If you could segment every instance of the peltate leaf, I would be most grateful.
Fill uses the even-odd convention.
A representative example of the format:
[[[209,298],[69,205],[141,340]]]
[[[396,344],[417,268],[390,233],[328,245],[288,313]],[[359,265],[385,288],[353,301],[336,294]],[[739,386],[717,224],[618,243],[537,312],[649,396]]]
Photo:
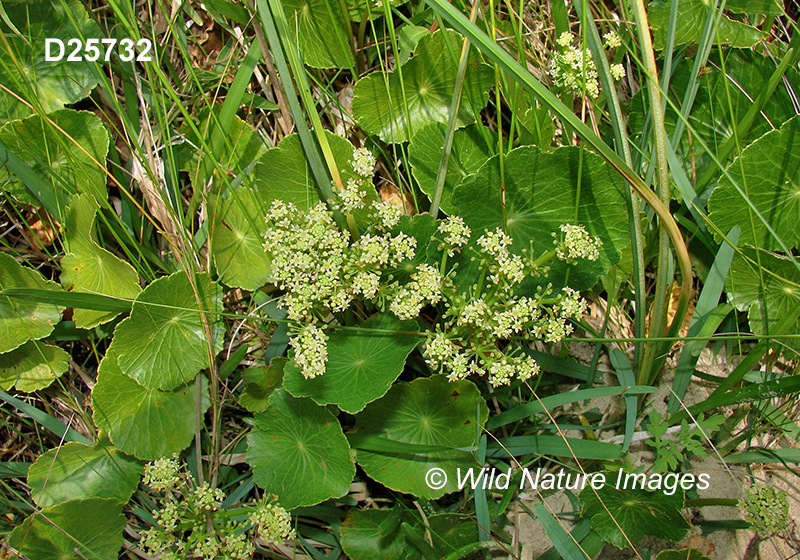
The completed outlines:
[[[16,348],[29,340],[34,340],[50,335],[60,318],[60,308],[55,305],[0,295],[0,354]],[[46,280],[38,271],[20,265],[12,256],[0,251],[0,290],[11,288],[25,288],[61,291],[61,287],[54,282]]]
[[[436,375],[429,378],[419,378],[410,383],[397,382],[383,398],[368,405],[357,417],[356,432],[360,435],[372,435],[395,442],[416,445],[441,446],[450,449],[423,453],[382,453],[358,450],[357,461],[371,478],[394,490],[413,494],[421,498],[435,499],[457,490],[457,469],[463,470],[479,466],[473,454],[452,448],[467,447],[475,444],[477,432],[488,417],[488,409],[476,386],[471,382],[464,380],[449,383],[444,375]],[[426,473],[433,468],[440,468],[447,474],[447,482],[442,488],[434,490],[426,484]]]
[[[366,321],[361,325],[362,331],[351,329],[335,331],[329,335],[326,373],[311,379],[304,378],[300,370],[290,361],[286,366],[283,384],[286,390],[296,397],[310,397],[320,405],[335,404],[344,411],[353,414],[362,410],[366,404],[383,396],[403,370],[406,358],[420,340],[414,333],[420,329],[414,321],[401,321],[391,314],[380,314]]]
[[[678,23],[675,35],[675,46],[698,43],[702,33],[710,6],[708,0],[683,0],[678,7]],[[750,48],[764,38],[765,34],[756,28],[731,19],[723,14],[719,19],[715,41],[721,44],[739,48]],[[648,12],[653,35],[654,47],[658,50],[664,50],[669,22],[670,2],[666,0],[658,0],[651,3]]]
[[[287,359],[283,357],[276,357],[271,360],[268,367],[251,367],[244,370],[241,375],[244,386],[243,392],[239,398],[239,404],[251,412],[261,412],[269,406],[269,398],[276,388],[280,387],[283,378],[283,374]]]
[[[222,289],[205,274],[195,275],[196,294],[185,272],[176,272],[170,276],[157,279],[141,292],[133,306],[131,315],[117,326],[112,346],[117,353],[121,370],[138,383],[150,389],[171,390],[193,379],[201,369],[209,367],[209,350],[215,355],[221,350],[223,329],[219,316],[222,309]],[[212,331],[209,343],[206,325]]]
[[[69,252],[63,257],[61,263],[62,269],[61,282],[67,291],[72,291],[104,295],[126,299],[134,299],[140,291],[137,272],[132,266],[98,245],[94,233],[94,224],[98,207],[89,195],[81,194],[72,197],[65,222],[62,227]],[[75,308],[73,316],[77,328],[89,329],[109,321],[118,315],[114,312],[101,312]]]
[[[100,118],[91,112],[63,109],[47,115],[46,119],[37,114],[24,119],[8,122],[0,130],[0,142],[16,155],[51,187],[61,207],[67,206],[70,196],[78,192],[91,194],[97,201],[106,200],[105,161],[109,145],[109,138]],[[12,180],[7,188],[18,198],[35,205],[40,204],[18,180]],[[4,167],[0,167],[0,180],[8,178],[8,173]],[[62,130],[57,130],[48,119]]]
[[[800,229],[797,224],[800,213],[800,142],[797,137],[800,130],[800,117],[794,117],[783,124],[779,130],[769,132],[746,147],[728,169],[729,174],[789,248],[800,244]],[[741,227],[739,243],[769,250],[780,250],[780,246],[767,229],[766,225],[759,219],[728,177],[723,176],[709,201],[710,219],[722,232],[728,232],[735,224]],[[721,242],[721,235],[716,238]]]
[[[552,233],[560,233],[559,227],[563,224],[583,225],[592,237],[598,236],[603,243],[598,261],[582,260],[572,266],[558,260],[552,261],[549,277],[543,279],[531,278],[524,285],[529,287],[539,283],[552,283],[556,291],[568,284],[575,289],[588,289],[620,259],[621,252],[628,242],[628,223],[622,183],[618,175],[598,156],[575,147],[564,147],[546,153],[536,147],[527,146],[510,151],[505,158],[505,192],[503,197],[499,156],[494,156],[476,173],[467,177],[455,191],[453,202],[472,231],[473,244],[487,230],[493,231],[500,226],[514,241],[512,251],[520,255],[531,248],[535,257],[554,249]],[[462,249],[462,270],[469,268],[474,252]]]
[[[87,61],[73,62],[66,60],[73,48],[65,48],[65,55],[58,61],[46,61],[47,38],[60,39],[65,45],[69,39],[77,37],[98,38],[104,37],[97,24],[89,18],[85,8],[80,1],[70,0],[64,2],[44,0],[37,2],[20,4],[5,2],[4,7],[9,19],[22,34],[27,42],[16,36],[0,20],[0,32],[5,33],[9,49],[21,68],[15,67],[9,54],[3,53],[6,63],[0,66],[0,82],[35,107],[39,105],[46,114],[85,98],[97,83],[92,70],[92,63]],[[0,91],[0,122],[24,117],[32,112],[29,108],[4,91]],[[53,55],[58,55],[58,49],[53,48]]]
[[[223,173],[230,174],[234,176],[239,175],[243,169],[255,160],[263,150],[264,145],[258,134],[254,134],[250,125],[234,115],[232,125],[226,132],[225,142],[221,147],[221,152],[216,159]],[[186,140],[177,148],[177,155],[180,169],[189,172],[190,180],[196,189],[206,189],[211,192],[218,192],[226,184],[221,178],[217,169],[214,170],[214,182],[210,189],[207,185],[198,184],[198,177],[201,173],[200,156],[203,152],[202,143],[192,128],[185,122],[179,130]],[[199,111],[194,123],[196,127],[206,139],[210,139],[211,133],[217,125],[215,119],[219,118],[222,106],[215,106],[213,118],[208,108],[204,108]]]
[[[382,72],[375,72],[356,82],[352,107],[353,112],[365,132],[378,135],[387,143],[399,143],[407,141],[425,125],[435,122],[446,123],[454,90],[458,63],[462,45],[462,37],[454,32],[441,30],[421,39],[412,58],[402,66],[402,81],[397,68],[386,77]],[[472,49],[468,60],[457,124],[462,127],[477,121],[477,115],[487,103],[489,90],[493,85],[493,73],[489,67],[481,62],[476,50]]]
[[[57,378],[67,371],[70,355],[59,347],[35,341],[29,341],[16,349],[0,355],[0,389],[7,391],[14,385],[19,392],[33,392],[47,387]]]
[[[320,200],[320,191],[314,179],[298,134],[293,134],[283,139],[277,146],[266,151],[253,170],[253,187],[258,193],[259,215],[264,216],[272,201],[277,199],[293,203],[302,211],[317,205]],[[343,138],[326,131],[324,132],[339,170],[342,181],[346,184],[349,179],[359,179],[352,167],[354,146]],[[363,191],[366,202],[378,199],[374,189],[370,186]]]
[[[488,138],[489,130],[478,123],[455,131],[440,206],[443,211],[452,215],[457,211],[451,203],[452,194],[456,186],[468,175],[477,171],[488,159],[492,154],[490,147],[486,143],[482,128]],[[414,176],[423,192],[431,199],[435,191],[435,184],[445,138],[446,126],[441,123],[432,123],[422,128],[415,134],[409,147],[409,158]]]
[[[738,310],[748,310],[748,319],[753,332],[760,335],[773,334],[777,335],[777,327],[791,314],[796,314],[800,301],[800,273],[790,259],[771,253],[746,249],[742,252],[749,260],[738,254],[734,256],[726,285],[729,300]],[[794,322],[783,334],[800,333],[800,316]],[[782,342],[795,350],[800,352],[800,340],[789,338]]]
[[[296,399],[283,390],[279,388],[270,396],[268,408],[255,416],[255,427],[248,437],[247,461],[253,469],[253,476],[255,483],[268,493],[276,494],[282,506],[289,510],[302,506],[314,505],[330,498],[341,497],[347,493],[356,470],[350,455],[350,447],[335,416],[309,399]]]
[[[340,538],[343,551],[354,560],[405,560],[409,558],[409,553],[400,526],[403,522],[412,524],[416,521],[412,513],[397,508],[390,510],[381,510],[375,509],[361,510],[354,508],[349,511],[347,516],[340,528]]]
[[[681,513],[684,503],[684,493],[679,485],[671,495],[662,489],[652,492],[638,488],[616,489],[617,473],[607,473],[605,478],[609,481],[598,491],[587,485],[580,493],[580,500],[583,506],[583,516],[591,519],[592,529],[604,540],[621,549],[636,543],[646,534],[671,541],[681,540],[689,529],[689,525]]]
[[[304,63],[317,68],[345,68],[352,67],[354,63],[353,55],[348,45],[351,39],[352,31],[346,29],[340,3],[335,0],[284,0],[283,5],[285,16],[289,25],[292,44],[299,44]]]
[[[411,529],[412,535],[427,543],[426,532],[430,534],[434,550],[438,558],[445,558],[450,553],[475,541],[476,532],[475,520],[456,514],[441,514],[428,517],[425,524],[409,511],[396,508],[392,510],[365,510],[351,509],[340,529],[341,546],[348,556],[354,560],[416,560],[425,556],[408,540],[408,533],[402,529],[403,524]]]
[[[115,354],[110,348],[99,367],[97,382],[92,392],[93,419],[97,427],[107,431],[111,440],[118,449],[137,458],[150,461],[182,451],[190,444],[194,433],[196,413],[202,415],[210,405],[208,397],[208,382],[204,376],[200,376],[191,383],[169,391],[145,388],[120,371]],[[199,392],[200,402],[195,401]],[[198,392],[197,383],[201,384]]]
[[[756,14],[760,14],[774,16],[784,15],[783,3],[778,0],[731,0],[725,3],[725,9],[735,13]]]
[[[13,530],[7,543],[31,560],[116,560],[123,543],[123,531],[126,520],[122,512],[122,505],[114,499],[90,498],[92,499],[68,501],[34,513]]]
[[[69,443],[42,454],[28,471],[28,485],[31,489],[31,497],[41,507],[48,507],[75,499],[100,498],[115,498],[119,504],[126,504],[138,485],[143,468],[141,462],[125,455],[112,446],[105,443],[98,443],[92,447],[78,443]]]
[[[266,211],[259,208],[258,196],[248,188],[241,188],[232,192],[227,199],[213,195],[209,196],[208,210],[212,221],[212,252],[220,281],[229,287],[239,287],[249,291],[253,291],[264,284],[270,272],[269,259],[262,246],[266,225],[264,218]]]

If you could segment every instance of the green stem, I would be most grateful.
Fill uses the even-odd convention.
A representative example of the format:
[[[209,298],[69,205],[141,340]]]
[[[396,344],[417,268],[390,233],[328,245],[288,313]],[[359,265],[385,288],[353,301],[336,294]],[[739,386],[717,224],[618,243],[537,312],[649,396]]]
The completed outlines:
[[[463,84],[469,50],[469,40],[465,38],[463,42],[455,84],[450,106],[445,139],[437,174],[434,194],[431,200],[430,214],[435,218],[437,217],[445,180],[455,132],[457,125],[457,120],[463,88]],[[471,16],[473,20],[476,12],[477,2],[474,2]]]
[[[663,207],[668,207],[670,199],[669,174],[666,138],[660,88],[658,82],[658,74],[646,10],[643,0],[634,0],[633,5],[639,39],[642,49],[654,128],[656,147],[658,178],[658,194]],[[659,336],[664,335],[666,324],[666,303],[667,292],[671,279],[669,268],[670,248],[669,235],[662,221],[659,225],[659,250],[655,294],[650,323],[650,335]],[[644,358],[639,372],[638,383],[647,384],[654,382],[657,372],[651,372],[658,348],[656,343],[648,343],[645,348]],[[691,282],[691,276],[683,279],[684,284]]]

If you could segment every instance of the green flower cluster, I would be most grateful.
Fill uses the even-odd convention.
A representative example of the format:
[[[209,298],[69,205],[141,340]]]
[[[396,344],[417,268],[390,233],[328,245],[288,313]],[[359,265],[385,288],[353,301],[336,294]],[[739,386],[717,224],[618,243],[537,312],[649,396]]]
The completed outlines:
[[[441,254],[438,266],[423,262],[414,267],[402,264],[416,257],[417,240],[401,232],[389,233],[400,218],[397,206],[381,203],[372,208],[372,226],[356,240],[337,227],[332,214],[323,203],[303,212],[290,203],[274,201],[267,215],[264,248],[271,256],[272,282],[284,292],[279,304],[294,323],[290,330],[291,357],[306,379],[324,375],[328,356],[325,323],[358,302],[361,309],[388,310],[401,320],[416,320],[426,306],[442,305],[442,323],[428,333],[423,353],[431,369],[446,371],[450,380],[462,379],[472,374],[487,374],[494,387],[510,383],[512,379],[526,380],[540,372],[538,364],[526,355],[519,340],[534,338],[557,343],[572,332],[570,321],[583,315],[587,305],[578,293],[567,287],[555,296],[550,288],[538,290],[534,297],[517,293],[528,276],[546,274],[548,268],[542,265],[556,257],[572,264],[581,259],[596,260],[599,256],[600,238],[592,238],[582,226],[567,224],[561,227],[561,238],[556,237],[555,248],[534,262],[510,251],[513,241],[501,228],[483,233],[472,248],[479,256],[480,279],[465,295],[455,288],[456,267],[447,261],[470,242],[472,232],[460,217],[454,215],[438,223],[438,244],[426,249],[430,257],[435,246]],[[359,208],[361,184],[340,190],[336,204],[342,211]],[[375,164],[368,152],[356,150],[352,164],[364,180]],[[408,271],[408,279],[401,284],[388,271],[402,266]]]
[[[572,32],[566,31],[561,34],[556,42],[560,49],[550,61],[549,73],[556,85],[575,95],[582,95],[587,94],[594,99],[598,97],[600,91],[597,68],[589,50],[585,48],[572,45],[574,38]],[[616,48],[621,46],[621,40],[615,31],[604,34],[604,47],[609,48]],[[625,67],[620,63],[610,65],[610,72],[613,78],[618,81],[625,76]]]
[[[769,537],[785,529],[788,523],[789,507],[787,493],[774,487],[759,484],[745,492],[745,497],[738,502],[738,506],[743,512],[746,521],[750,523],[757,534],[762,537]]]
[[[478,283],[472,286],[467,295],[459,294],[451,283],[444,283],[443,298],[446,308],[443,323],[426,339],[423,354],[431,369],[445,371],[451,381],[465,378],[470,375],[488,373],[490,383],[495,387],[509,384],[514,378],[524,381],[539,373],[540,367],[523,349],[526,340],[537,338],[550,342],[558,342],[573,331],[568,321],[581,316],[586,311],[586,303],[577,292],[567,287],[554,297],[550,289],[539,289],[534,297],[517,294],[523,281],[530,276],[543,274],[547,269],[540,266],[555,256],[574,263],[574,257],[597,259],[599,239],[591,239],[581,226],[568,225],[570,231],[581,232],[580,238],[587,244],[578,247],[571,243],[557,242],[557,249],[536,261],[529,261],[509,251],[513,240],[500,229],[488,231],[476,241],[480,249],[481,275]],[[440,227],[440,232],[449,231],[453,226],[449,224],[451,218]],[[440,248],[450,254],[447,238]]]
[[[256,540],[261,539],[262,544],[278,543],[295,538],[290,516],[284,509],[273,503],[265,502],[248,508],[248,520],[243,522],[225,521],[229,516],[220,510],[226,496],[220,489],[212,487],[206,482],[197,487],[188,473],[182,472],[177,456],[157,460],[145,466],[143,482],[155,492],[163,494],[161,507],[151,512],[156,524],[141,532],[139,546],[147,556],[161,560],[214,560],[222,558],[233,560],[248,560],[254,556]]]
[[[381,284],[381,274],[388,267],[396,267],[402,262],[415,257],[417,240],[403,233],[393,235],[384,231],[400,218],[392,204],[377,203],[372,214],[376,227],[351,244],[349,233],[339,230],[330,212],[323,202],[304,212],[292,204],[276,200],[266,216],[267,228],[264,239],[264,250],[271,255],[272,282],[284,292],[280,302],[290,320],[302,323],[302,327],[295,326],[290,333],[295,363],[307,379],[323,374],[327,357],[327,337],[319,326],[322,319],[333,313],[342,312],[357,300],[373,303],[397,300],[408,302],[417,297],[417,307],[407,307],[405,316],[416,316],[424,302],[435,302],[429,271],[422,269],[417,273],[418,280],[402,287],[397,283],[389,285]],[[399,298],[393,297],[403,289],[405,294]]]

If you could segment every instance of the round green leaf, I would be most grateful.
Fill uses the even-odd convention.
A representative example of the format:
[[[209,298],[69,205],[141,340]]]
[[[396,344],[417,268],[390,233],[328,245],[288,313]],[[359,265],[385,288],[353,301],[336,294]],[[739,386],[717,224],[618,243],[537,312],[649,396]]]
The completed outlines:
[[[355,509],[350,510],[340,528],[340,538],[343,551],[353,560],[405,560],[409,558],[407,548],[400,525],[402,522],[413,524],[416,520],[410,513],[396,508],[392,510],[381,510],[375,509],[363,510]],[[387,529],[387,525],[391,525],[391,530]]]
[[[37,302],[29,299],[13,298],[0,294],[0,354],[17,348],[28,340],[34,340],[50,335],[60,318],[60,309],[55,305]],[[0,251],[0,290],[11,288],[22,288],[61,291],[61,287],[54,282],[46,280],[38,271],[20,265],[12,256]]]
[[[401,526],[403,524],[412,529],[416,541],[428,543],[426,533],[430,534],[434,550],[438,558],[444,558],[450,553],[473,542],[477,534],[475,520],[456,514],[442,514],[428,517],[425,523],[410,511],[397,508],[390,510],[365,510],[351,509],[341,526],[340,533],[342,548],[347,555],[354,560],[415,560],[424,556],[414,546]]]
[[[211,248],[220,281],[229,287],[239,287],[252,292],[265,283],[270,273],[270,260],[263,247],[263,235],[266,229],[264,217],[266,211],[260,211],[258,202],[259,196],[246,187],[232,192],[227,200],[210,194],[208,201],[208,210],[213,224],[211,233],[212,243]]]
[[[280,388],[287,359],[283,357],[276,357],[271,360],[268,367],[251,367],[244,370],[241,375],[244,387],[238,403],[250,412],[263,412],[269,405],[269,398],[276,388]]]
[[[750,261],[737,254],[732,261],[726,288],[731,304],[740,310],[747,310],[750,327],[754,333],[761,335],[772,334],[794,334],[800,332],[800,317],[783,333],[777,333],[778,324],[783,322],[800,304],[800,273],[797,268],[789,259],[774,254],[746,249],[742,252]],[[790,337],[782,342],[800,353],[800,339]],[[759,261],[763,270],[759,271],[758,266]]]
[[[674,41],[676,46],[692,43],[698,43],[702,35],[708,14],[709,6],[704,0],[685,0],[679,4],[677,24]],[[758,29],[720,14],[715,33],[715,42],[724,45],[740,48],[748,48],[752,47],[764,38],[765,34]],[[653,32],[653,42],[656,49],[661,50],[665,48],[670,18],[670,2],[665,0],[656,0],[649,5],[649,19]]]
[[[123,373],[117,363],[117,357],[110,349],[99,366],[97,382],[92,392],[93,419],[97,427],[107,431],[111,440],[118,449],[137,458],[150,461],[182,451],[191,443],[194,432],[197,407],[201,416],[210,405],[208,398],[208,383],[204,376],[200,376],[190,384],[168,391],[144,388]],[[196,403],[197,383],[201,384],[200,390],[201,402]]]
[[[62,228],[69,251],[62,259],[61,264],[62,268],[61,281],[65,289],[69,291],[97,294],[126,299],[134,299],[141,291],[136,270],[128,263],[120,259],[97,244],[94,233],[94,224],[98,207],[89,195],[80,194],[73,197],[67,212],[67,216]],[[77,327],[89,329],[114,319],[118,313],[76,309],[72,315]]]
[[[193,379],[201,369],[209,367],[209,346],[203,320],[204,313],[212,332],[211,348],[214,356],[222,349],[223,326],[218,315],[222,309],[222,290],[216,283],[210,282],[208,274],[198,274],[195,278],[197,297],[185,273],[181,271],[154,281],[139,295],[133,306],[131,315],[117,326],[112,346],[117,353],[120,368],[124,373],[143,386],[151,389],[170,390]],[[203,314],[198,307],[198,300],[203,307]]]
[[[479,465],[473,454],[453,449],[459,447],[467,447],[475,444],[476,434],[488,417],[488,409],[477,387],[471,382],[465,380],[450,382],[442,374],[427,378],[419,378],[410,383],[397,382],[383,398],[368,405],[357,417],[357,433],[361,436],[375,436],[395,442],[416,445],[441,446],[449,449],[424,453],[382,453],[358,450],[357,461],[371,478],[394,490],[413,494],[421,498],[435,499],[458,490],[457,479],[458,469],[465,470]],[[425,482],[426,473],[433,468],[443,469],[447,476],[447,483],[440,489],[431,489]]]
[[[386,76],[383,72],[375,72],[363,78],[356,83],[352,108],[354,115],[363,129],[370,134],[376,134],[387,143],[401,143],[409,140],[425,125],[435,122],[446,123],[455,86],[458,64],[463,38],[455,32],[440,30],[421,39],[412,58],[402,66],[402,83],[397,68]],[[482,64],[475,48],[471,49],[463,85],[462,98],[456,123],[461,127],[477,122],[476,114],[487,104],[490,89],[494,84],[493,73],[488,65]]]
[[[362,410],[366,404],[383,396],[403,370],[407,356],[419,342],[420,338],[412,334],[420,329],[414,321],[401,321],[393,315],[382,314],[370,318],[361,325],[364,331],[350,329],[331,332],[328,344],[328,360],[325,374],[312,379],[305,379],[300,370],[290,361],[286,366],[283,384],[286,390],[296,397],[310,397],[319,405],[335,404],[344,411],[353,414]]]
[[[195,189],[203,189],[207,192],[220,192],[230,181],[229,177],[238,175],[259,156],[265,146],[259,135],[255,134],[251,126],[234,114],[230,128],[226,130],[226,138],[217,155],[216,162],[220,169],[214,169],[212,174],[214,179],[211,185],[203,184],[207,171],[203,170],[201,160],[204,150],[197,150],[204,144],[194,131],[196,127],[208,143],[221,116],[222,106],[214,106],[214,117],[207,107],[202,108],[193,120],[195,127],[190,126],[187,121],[178,129],[184,140],[176,150],[179,168],[189,173],[190,180]],[[221,174],[227,175],[224,179]]]
[[[0,142],[16,155],[50,186],[61,207],[67,206],[70,195],[80,192],[91,194],[97,201],[105,200],[107,196],[104,164],[109,146],[109,138],[101,119],[91,112],[62,109],[46,116],[64,132],[58,130],[39,114],[32,115],[26,119],[8,122],[0,130]],[[35,205],[41,205],[20,181],[13,179],[8,190],[20,199]],[[8,172],[0,166],[0,181],[9,177]]]
[[[66,45],[68,39],[77,37],[98,38],[104,37],[97,24],[89,18],[85,8],[80,2],[73,0],[62,1],[42,1],[20,4],[5,2],[4,6],[9,19],[28,42],[14,35],[0,20],[0,32],[4,33],[11,52],[22,68],[17,68],[8,54],[3,54],[7,64],[0,65],[0,82],[35,106],[40,106],[44,112],[51,112],[85,98],[97,83],[92,67],[94,63],[86,61],[72,62],[66,59],[71,50],[65,47],[65,56],[59,61],[46,61],[46,38],[58,38]],[[29,108],[4,91],[0,91],[0,121],[21,118],[31,113]],[[58,54],[58,49],[53,48],[53,54]]]
[[[546,153],[536,147],[527,146],[510,151],[505,158],[505,197],[501,190],[502,179],[499,156],[493,157],[476,173],[467,177],[454,193],[453,202],[472,231],[472,244],[486,231],[502,227],[514,241],[512,249],[517,254],[532,248],[534,256],[538,256],[554,249],[552,233],[560,233],[559,227],[564,224],[583,225],[592,237],[597,236],[603,241],[598,261],[582,260],[572,266],[556,259],[551,264],[548,278],[533,278],[526,281],[530,287],[540,283],[552,283],[556,291],[567,284],[575,289],[588,289],[617,262],[629,239],[627,211],[621,178],[600,157],[576,147],[564,147]],[[462,250],[464,264],[469,267],[469,260],[474,254],[469,250]]]
[[[351,32],[345,28],[345,23],[342,15],[341,4],[336,0],[284,0],[283,8],[290,31],[292,45],[299,44],[304,63],[316,68],[345,68],[352,67],[354,63],[352,52],[348,45],[351,40]]]
[[[730,49],[726,51],[723,72],[719,54],[715,51],[710,54],[706,74],[700,79],[693,79],[691,75],[691,65],[678,65],[670,82],[671,97],[680,108],[688,87],[699,85],[688,121],[693,129],[693,133],[684,132],[679,143],[675,147],[677,158],[681,161],[690,180],[701,177],[709,167],[716,169],[716,163],[711,159],[716,147],[721,147],[731,138],[736,128],[770,79],[776,67],[773,59],[748,49]],[[779,126],[795,114],[794,105],[788,88],[779,86],[766,102],[761,110],[755,117],[746,136],[738,139],[745,144]],[[644,98],[644,92],[639,92],[631,101],[631,110],[629,116],[629,127],[634,135],[645,129],[643,124],[649,105]],[[667,132],[670,137],[680,119],[672,107],[668,106],[665,113]],[[795,68],[788,68],[785,75],[789,82],[795,84],[800,78]],[[697,139],[702,140],[712,150],[709,154]],[[725,100],[724,105],[720,103],[720,98]]]
[[[108,499],[93,498],[66,502],[35,512],[14,529],[7,542],[30,560],[116,560],[123,543],[123,531],[126,519],[122,512],[122,505],[112,498]]]
[[[253,170],[253,187],[258,193],[259,215],[263,216],[274,199],[293,203],[301,210],[306,210],[318,204],[321,199],[319,187],[316,183],[298,135],[294,134],[284,138],[277,146],[266,151]],[[341,179],[345,185],[350,178],[359,179],[352,166],[354,146],[347,140],[332,133],[324,131],[340,174]],[[370,186],[362,191],[367,202],[378,199],[375,189]],[[366,209],[355,212],[357,219],[366,214]]]
[[[785,15],[783,4],[780,0],[731,0],[725,4],[725,9],[735,13],[758,14],[776,16]]]
[[[248,437],[247,461],[253,469],[254,481],[268,493],[277,494],[280,504],[288,510],[298,507],[317,504],[330,498],[337,498],[347,494],[355,472],[355,467],[351,458],[349,445],[335,416],[309,399],[296,399],[283,390],[279,388],[270,396],[268,408],[255,416],[255,427]]]
[[[785,243],[790,248],[800,244],[800,229],[797,222],[800,215],[800,144],[797,139],[800,128],[800,117],[795,117],[784,123],[779,130],[769,132],[746,147],[728,169],[728,173]],[[727,233],[735,224],[741,227],[739,243],[769,250],[780,250],[780,246],[768,231],[766,226],[755,214],[728,177],[723,176],[709,201],[710,219],[722,231]]]
[[[29,341],[15,350],[0,355],[0,389],[7,391],[14,385],[19,392],[33,392],[47,387],[57,378],[67,371],[70,355],[59,347],[35,341]]]
[[[127,503],[138,485],[143,468],[140,462],[123,454],[111,445],[99,443],[92,447],[77,443],[68,443],[41,455],[29,469],[27,481],[31,491],[31,498],[41,507],[48,507],[75,499],[100,498],[113,498],[120,504]]]
[[[635,545],[645,534],[671,541],[680,541],[689,529],[689,525],[681,513],[684,503],[684,492],[679,486],[672,495],[660,490],[651,492],[637,488],[619,489],[615,487],[617,473],[606,473],[606,478],[609,482],[597,491],[588,485],[580,492],[580,500],[583,506],[583,516],[591,519],[592,529],[604,540],[620,548],[630,546],[629,541]]]
[[[458,213],[451,202],[452,194],[457,185],[468,175],[477,171],[488,159],[493,154],[486,142],[482,130],[489,136],[489,130],[478,123],[455,131],[452,149],[448,162],[447,171],[440,206],[442,210],[448,214]],[[409,157],[413,174],[421,189],[431,199],[433,195],[445,137],[446,125],[441,123],[432,123],[417,131],[409,145]]]

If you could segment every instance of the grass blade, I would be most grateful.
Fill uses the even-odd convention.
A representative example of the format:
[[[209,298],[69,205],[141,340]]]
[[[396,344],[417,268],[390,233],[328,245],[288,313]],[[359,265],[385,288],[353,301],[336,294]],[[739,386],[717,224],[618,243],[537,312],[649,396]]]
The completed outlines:
[[[535,503],[533,508],[544,530],[563,560],[588,560],[588,557],[580,547],[578,543],[572,535],[568,533],[556,519],[541,503]]]
[[[93,442],[75,430],[66,426],[56,419],[42,411],[10,395],[4,391],[0,390],[0,399],[14,407],[20,412],[28,416],[37,423],[60,438],[65,442],[76,442],[91,446]]]

